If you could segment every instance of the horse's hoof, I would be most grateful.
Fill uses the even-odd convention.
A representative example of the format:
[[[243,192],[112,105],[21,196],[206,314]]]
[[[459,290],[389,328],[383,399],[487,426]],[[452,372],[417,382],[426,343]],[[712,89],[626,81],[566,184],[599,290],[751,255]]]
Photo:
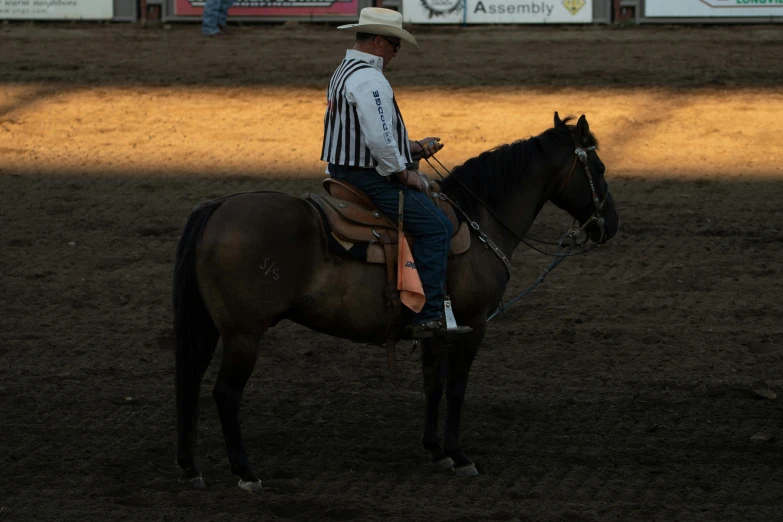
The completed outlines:
[[[434,464],[440,468],[445,469],[452,469],[454,465],[454,464],[453,460],[449,457],[445,457],[439,460],[435,461],[434,460]]]
[[[262,483],[260,480],[252,481],[245,481],[240,479],[238,483],[239,487],[249,492],[254,492],[262,490]]]
[[[193,489],[206,489],[205,483],[201,475],[196,477],[188,478],[184,472],[178,479],[178,483],[186,484],[190,485]]]
[[[452,467],[452,469],[456,475],[464,477],[474,477],[480,475],[476,468],[474,463],[466,465],[457,467]]]

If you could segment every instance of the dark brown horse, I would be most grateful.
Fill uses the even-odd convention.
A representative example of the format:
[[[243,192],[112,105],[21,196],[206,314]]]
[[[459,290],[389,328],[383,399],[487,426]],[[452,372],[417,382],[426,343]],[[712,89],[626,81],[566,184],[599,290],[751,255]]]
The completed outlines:
[[[274,191],[239,194],[203,203],[190,214],[178,246],[174,279],[178,461],[184,472],[180,480],[201,489],[205,485],[194,460],[199,393],[202,378],[221,336],[224,343],[223,359],[213,391],[233,473],[240,477],[239,486],[252,491],[262,486],[247,460],[238,415],[244,387],[253,370],[264,332],[285,318],[326,334],[355,341],[383,344],[391,322],[384,295],[387,274],[383,265],[371,265],[352,257],[329,253],[315,209],[303,199]],[[555,115],[555,126],[538,136],[498,147],[458,166],[442,184],[441,191],[451,197],[507,257],[513,252],[547,200],[567,211],[581,223],[589,223],[585,230],[593,241],[605,242],[617,232],[619,220],[604,177],[604,166],[595,151],[597,143],[583,115],[574,126]],[[498,305],[509,279],[507,267],[476,233],[469,251],[449,260],[447,285],[459,324],[472,326],[473,332],[456,338],[442,357],[432,341],[422,343],[422,365],[426,395],[424,445],[436,463],[465,475],[477,475],[476,468],[463,452],[460,440],[460,415],[472,362],[485,332],[488,314]],[[445,388],[447,407],[444,437],[438,435],[438,407]]]

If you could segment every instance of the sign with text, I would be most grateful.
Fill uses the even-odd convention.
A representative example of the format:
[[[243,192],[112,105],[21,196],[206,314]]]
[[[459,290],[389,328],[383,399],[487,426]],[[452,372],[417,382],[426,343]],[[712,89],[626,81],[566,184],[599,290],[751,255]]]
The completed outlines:
[[[425,24],[456,24],[464,22],[470,24],[528,24],[567,23],[592,23],[593,0],[403,0],[403,16],[405,22]]]
[[[308,18],[316,16],[323,16],[358,17],[358,0],[287,0],[283,1],[267,0],[236,0],[229,12],[229,17],[272,17],[276,16],[285,17],[295,17]],[[176,0],[175,7],[176,15],[189,15],[202,16],[205,0]]]
[[[783,0],[646,0],[645,7],[645,16],[650,17],[756,17],[783,16]]]
[[[0,19],[38,19],[61,20],[110,20],[113,16],[113,0],[0,0]]]

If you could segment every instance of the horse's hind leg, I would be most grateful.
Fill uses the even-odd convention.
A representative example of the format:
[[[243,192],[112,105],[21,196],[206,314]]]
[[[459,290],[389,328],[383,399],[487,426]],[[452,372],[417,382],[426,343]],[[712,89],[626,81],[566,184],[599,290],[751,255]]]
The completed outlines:
[[[420,342],[424,392],[426,401],[423,443],[425,449],[431,453],[433,462],[444,468],[450,468],[453,463],[451,459],[445,455],[441,443],[441,438],[438,432],[438,419],[439,407],[443,392],[446,368],[439,349],[435,349],[436,340],[425,340]]]
[[[261,489],[261,483],[252,471],[247,458],[240,426],[239,413],[244,388],[253,370],[257,358],[260,335],[244,334],[223,335],[224,347],[223,357],[218,377],[213,390],[213,394],[217,407],[229,457],[232,473],[240,477],[238,486],[249,491],[255,491]]]

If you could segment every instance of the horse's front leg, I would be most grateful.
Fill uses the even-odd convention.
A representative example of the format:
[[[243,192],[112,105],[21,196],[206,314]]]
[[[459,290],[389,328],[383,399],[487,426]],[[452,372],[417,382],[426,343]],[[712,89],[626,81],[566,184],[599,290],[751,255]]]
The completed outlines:
[[[442,350],[437,340],[420,340],[424,395],[426,400],[425,409],[423,444],[425,449],[431,453],[433,462],[444,468],[451,468],[453,461],[444,452],[441,442],[441,437],[438,432],[438,420],[439,406],[443,393],[446,368],[442,354]]]
[[[453,460],[453,468],[456,473],[463,476],[477,476],[478,472],[474,464],[463,452],[460,437],[461,410],[464,402],[469,373],[480,343],[483,337],[486,325],[485,323],[476,328],[469,334],[456,339],[452,346],[449,346],[446,360],[447,364],[446,385],[447,412],[446,416],[443,447],[445,455]]]

